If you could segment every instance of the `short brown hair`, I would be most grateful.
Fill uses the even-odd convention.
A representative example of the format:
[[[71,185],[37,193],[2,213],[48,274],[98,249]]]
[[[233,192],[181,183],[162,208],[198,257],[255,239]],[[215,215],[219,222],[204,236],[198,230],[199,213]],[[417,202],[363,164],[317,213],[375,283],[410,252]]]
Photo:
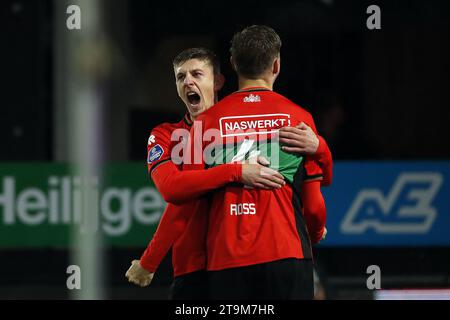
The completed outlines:
[[[280,38],[276,32],[271,28],[263,25],[252,25],[235,34],[232,40],[230,51],[236,68],[237,73],[250,79],[256,79],[270,67],[273,61],[280,53],[282,43]]]
[[[189,60],[193,59],[197,59],[201,61],[206,61],[213,67],[213,71],[215,75],[220,74],[220,61],[216,54],[212,51],[206,48],[200,47],[196,48],[190,48],[183,51],[177,55],[173,61],[174,68],[184,63]]]

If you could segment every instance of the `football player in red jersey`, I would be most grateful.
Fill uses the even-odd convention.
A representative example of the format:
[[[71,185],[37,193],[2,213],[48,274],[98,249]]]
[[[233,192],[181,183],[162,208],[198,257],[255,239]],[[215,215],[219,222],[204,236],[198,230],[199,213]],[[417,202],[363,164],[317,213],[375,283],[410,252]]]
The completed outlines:
[[[283,177],[276,171],[256,163],[236,163],[219,166],[213,169],[196,172],[191,171],[181,172],[181,166],[174,164],[179,160],[173,151],[184,142],[178,140],[184,136],[188,139],[190,126],[197,116],[217,102],[217,91],[221,88],[223,81],[218,60],[211,50],[199,48],[184,51],[174,60],[174,67],[178,94],[186,106],[188,111],[182,120],[176,124],[164,123],[153,129],[148,140],[148,172],[162,196],[169,203],[153,238],[140,260],[134,260],[126,275],[129,280],[140,285],[148,285],[161,261],[172,246],[172,260],[175,278],[171,293],[172,299],[201,299],[207,297],[207,289],[204,272],[206,266],[204,237],[207,217],[199,201],[192,200],[228,183],[237,182],[261,188],[280,188],[284,183]],[[172,137],[180,133],[177,141]]]
[[[202,172],[192,171],[182,172],[172,161],[172,150],[179,141],[172,141],[172,134],[178,129],[189,129],[196,117],[217,102],[217,92],[224,81],[220,74],[218,62],[213,53],[206,49],[196,48],[183,51],[174,61],[174,68],[178,93],[189,111],[183,120],[176,124],[163,124],[154,129],[150,136],[148,146],[148,170],[158,189],[169,204],[163,216],[157,231],[141,259],[133,261],[132,266],[127,273],[128,280],[144,286],[149,284],[156,269],[169,248],[173,245],[174,284],[172,290],[172,299],[199,299],[208,297],[204,271],[206,266],[205,253],[205,241],[201,234],[205,232],[207,217],[199,201],[192,201],[182,205],[178,204],[200,197],[207,192],[229,183],[238,182],[259,188],[280,188],[284,183],[282,176],[269,168],[255,164],[225,164]],[[297,128],[297,132],[288,132],[292,136],[286,137],[303,147],[302,151],[313,153],[324,145],[309,127]],[[298,145],[286,142],[294,147]]]
[[[207,244],[207,269],[209,273],[211,297],[215,299],[313,299],[313,265],[311,244],[320,241],[325,235],[326,208],[320,189],[323,171],[319,164],[313,158],[288,153],[276,137],[278,132],[283,126],[305,122],[316,132],[312,116],[304,109],[273,91],[273,86],[280,72],[281,65],[280,58],[281,40],[274,30],[265,26],[252,26],[237,33],[233,38],[231,50],[231,62],[238,76],[240,90],[228,96],[199,116],[191,131],[189,150],[194,150],[183,166],[184,170],[211,168],[246,154],[270,153],[269,163],[285,177],[287,184],[280,189],[268,190],[245,188],[241,185],[230,184],[215,191],[210,202]],[[200,132],[207,132],[215,137],[212,142],[204,141]],[[224,150],[209,154],[205,150]],[[195,159],[200,159],[202,163],[196,163]]]

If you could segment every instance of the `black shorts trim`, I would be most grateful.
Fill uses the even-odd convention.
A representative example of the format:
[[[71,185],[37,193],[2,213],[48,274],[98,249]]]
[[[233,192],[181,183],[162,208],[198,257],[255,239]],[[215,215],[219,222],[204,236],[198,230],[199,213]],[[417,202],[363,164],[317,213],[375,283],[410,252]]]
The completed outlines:
[[[216,300],[310,300],[314,298],[313,261],[310,259],[302,259],[290,258],[281,260],[248,266],[209,272],[209,278],[211,299]]]
[[[169,299],[172,300],[207,300],[210,298],[209,291],[209,276],[208,272],[203,270],[190,273],[175,277],[171,287]]]

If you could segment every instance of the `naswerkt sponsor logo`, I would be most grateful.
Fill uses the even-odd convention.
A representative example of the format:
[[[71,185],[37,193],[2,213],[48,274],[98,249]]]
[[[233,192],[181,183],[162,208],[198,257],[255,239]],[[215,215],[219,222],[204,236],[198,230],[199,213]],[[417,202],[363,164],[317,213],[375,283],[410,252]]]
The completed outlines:
[[[277,132],[281,128],[290,125],[290,114],[265,114],[263,115],[233,116],[220,118],[219,122],[221,135],[222,137],[266,133],[270,133]]]
[[[190,131],[182,128],[174,130],[172,133],[171,140],[173,144],[171,155],[172,162],[177,165],[190,164],[196,164],[215,165],[245,160],[254,156],[261,156],[271,159],[271,163],[275,168],[279,162],[279,138],[278,133],[280,128],[291,125],[290,114],[258,114],[260,115],[234,116],[220,118],[217,125],[218,128],[211,128],[204,130],[203,125],[201,121],[195,121]],[[226,151],[231,146],[237,146],[237,154]],[[259,153],[258,146],[264,145],[269,147],[263,148],[265,151]],[[223,157],[216,156],[221,154]],[[266,154],[270,151],[270,155]]]

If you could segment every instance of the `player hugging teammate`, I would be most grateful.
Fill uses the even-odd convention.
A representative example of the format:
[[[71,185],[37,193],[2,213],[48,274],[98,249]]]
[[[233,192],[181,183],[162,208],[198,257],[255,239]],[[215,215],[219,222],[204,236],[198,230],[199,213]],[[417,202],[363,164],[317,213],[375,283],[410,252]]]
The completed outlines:
[[[281,40],[274,30],[265,26],[251,26],[237,33],[233,38],[231,50],[231,62],[239,80],[239,90],[217,103],[217,93],[223,83],[218,61],[214,54],[205,49],[190,49],[183,52],[173,61],[178,93],[189,111],[179,124],[163,124],[152,131],[148,147],[149,173],[158,189],[169,203],[153,238],[140,260],[135,260],[127,273],[128,280],[143,286],[150,284],[157,267],[169,248],[173,248],[174,279],[172,299],[313,299],[313,261],[311,245],[320,241],[325,235],[326,210],[320,187],[332,183],[332,158],[326,142],[317,134],[312,116],[299,106],[273,91],[273,85],[280,72],[280,58]],[[172,133],[178,129],[184,129],[173,137]],[[183,161],[177,161],[176,156],[182,157]]]

